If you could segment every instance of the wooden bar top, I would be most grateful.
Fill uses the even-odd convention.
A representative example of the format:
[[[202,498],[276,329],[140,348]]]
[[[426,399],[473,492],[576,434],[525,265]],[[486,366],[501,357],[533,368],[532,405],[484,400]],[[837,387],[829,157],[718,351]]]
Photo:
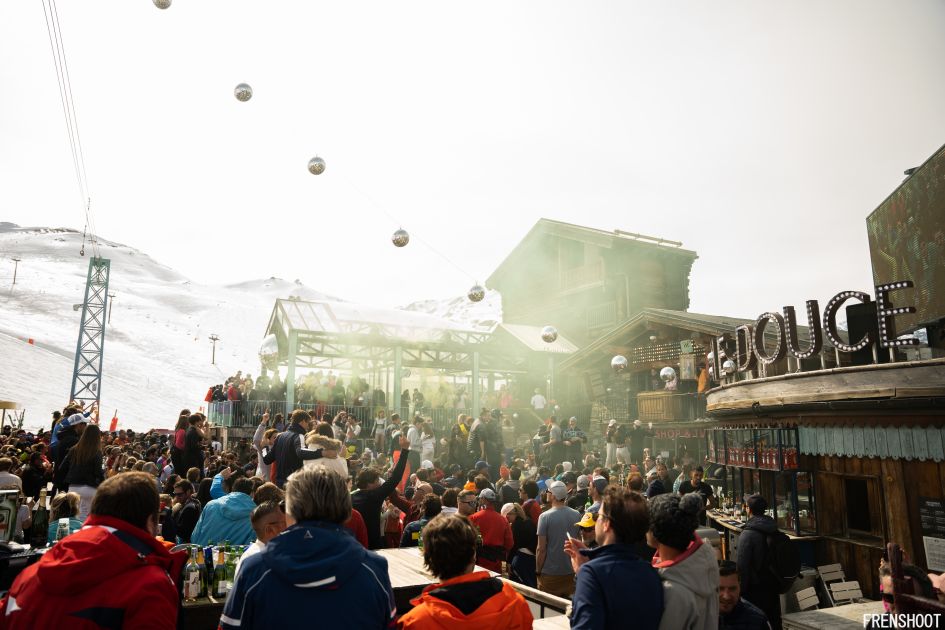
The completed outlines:
[[[423,563],[422,555],[419,548],[403,548],[381,549],[375,550],[388,560],[388,572],[393,589],[416,587],[424,587],[438,581],[426,569]]]
[[[707,517],[720,526],[734,532],[741,533],[744,529],[744,523],[738,521],[733,517],[729,515],[721,513],[716,510],[708,510]],[[787,535],[790,540],[801,541],[817,540],[822,537],[815,535],[803,535],[799,536],[791,532],[784,530],[778,530]]]

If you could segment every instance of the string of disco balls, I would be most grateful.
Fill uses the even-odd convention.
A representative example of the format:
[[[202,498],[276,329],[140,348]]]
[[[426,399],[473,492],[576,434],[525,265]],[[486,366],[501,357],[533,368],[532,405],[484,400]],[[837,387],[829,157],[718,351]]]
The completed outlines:
[[[400,248],[407,246],[411,239],[410,234],[400,226],[392,235],[391,240],[394,246]],[[234,90],[234,97],[241,102],[247,102],[253,97],[252,87],[246,83],[239,83]],[[471,302],[478,303],[484,299],[487,290],[476,280],[474,284],[467,293],[467,297]],[[317,155],[308,161],[308,171],[314,175],[321,175],[326,170],[326,161]],[[463,269],[448,257],[423,239],[415,235],[415,238],[432,251],[462,272],[471,278],[475,278]],[[353,183],[348,177],[343,178],[358,192],[372,203],[393,221],[398,224],[403,225],[393,217],[380,205]],[[544,327],[541,332],[541,339],[549,344],[555,342],[559,336],[555,327],[549,325]],[[163,10],[171,6],[172,0],[152,0],[156,7]]]

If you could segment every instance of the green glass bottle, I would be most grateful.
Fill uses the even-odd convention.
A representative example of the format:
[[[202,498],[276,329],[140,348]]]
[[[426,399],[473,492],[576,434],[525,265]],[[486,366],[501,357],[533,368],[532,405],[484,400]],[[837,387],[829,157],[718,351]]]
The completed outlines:
[[[214,569],[212,595],[216,598],[224,598],[227,592],[225,560],[223,547],[219,547],[218,557],[214,565]]]
[[[235,579],[236,559],[236,548],[228,548],[227,557],[225,563],[225,570],[227,585],[227,595],[232,590]]]
[[[200,581],[200,592],[198,597],[203,598],[207,597],[208,593],[208,575],[204,556],[203,549],[198,546],[197,549],[197,554],[196,561],[199,569]]]

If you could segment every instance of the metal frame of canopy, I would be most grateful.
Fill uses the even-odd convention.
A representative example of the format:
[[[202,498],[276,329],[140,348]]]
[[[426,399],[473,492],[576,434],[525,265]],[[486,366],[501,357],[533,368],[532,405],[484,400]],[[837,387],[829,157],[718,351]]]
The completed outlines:
[[[19,404],[11,401],[6,401],[0,400],[0,430],[1,432],[5,424],[7,414],[7,410],[14,410],[19,409]]]
[[[279,299],[274,306],[265,335],[275,335],[279,349],[278,365],[286,367],[286,403],[291,408],[294,404],[294,387],[297,368],[352,370],[392,369],[393,388],[392,400],[399,401],[402,393],[402,372],[404,368],[432,368],[448,373],[470,373],[472,409],[480,409],[480,374],[523,374],[529,370],[529,351],[515,353],[507,343],[494,338],[493,331],[469,330],[453,322],[424,314],[366,307],[345,303],[318,302],[293,299]]]

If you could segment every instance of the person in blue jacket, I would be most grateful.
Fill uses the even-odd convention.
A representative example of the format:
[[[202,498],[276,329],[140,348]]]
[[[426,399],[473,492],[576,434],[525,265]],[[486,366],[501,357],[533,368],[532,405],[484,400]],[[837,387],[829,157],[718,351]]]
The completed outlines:
[[[643,630],[658,630],[663,611],[663,586],[656,570],[639,558],[633,546],[643,540],[649,528],[649,514],[646,499],[639,493],[617,486],[609,486],[604,494],[595,524],[595,538],[600,546],[589,550],[583,542],[571,538],[565,544],[565,551],[569,555],[576,574],[576,585],[572,603],[571,629],[603,629],[614,630],[631,627]]]
[[[268,542],[260,552],[244,560],[220,618],[220,629],[314,627],[377,630],[394,628],[396,605],[388,574],[387,559],[364,548],[343,525],[351,515],[352,505],[346,482],[336,471],[323,467],[298,470],[290,476],[285,487],[286,530]]]
[[[250,515],[256,506],[251,497],[254,485],[249,478],[242,477],[233,482],[232,491],[221,498],[210,501],[202,510],[191,537],[191,543],[204,546],[212,542],[219,543],[225,541],[235,545],[249,545],[257,538],[251,524]]]

